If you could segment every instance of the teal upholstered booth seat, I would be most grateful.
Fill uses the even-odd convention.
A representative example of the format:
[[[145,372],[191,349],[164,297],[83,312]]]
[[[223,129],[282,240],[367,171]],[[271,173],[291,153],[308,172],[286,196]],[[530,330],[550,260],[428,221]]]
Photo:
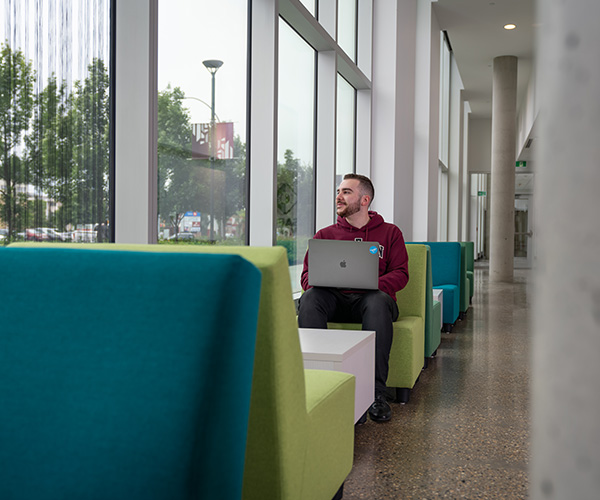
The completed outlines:
[[[461,281],[461,245],[457,242],[425,242],[431,249],[433,288],[438,288],[443,290],[443,309],[442,314],[445,331],[451,331],[454,324],[458,318],[460,313]]]
[[[296,500],[313,499],[331,500],[341,487],[352,467],[354,447],[354,404],[355,382],[354,376],[341,372],[304,369],[288,267],[287,254],[283,247],[252,247],[176,245],[50,244],[46,246],[60,246],[93,249],[114,249],[153,252],[172,252],[178,254],[233,254],[241,256],[256,266],[262,274],[256,343],[255,369],[253,374],[242,498],[253,500]],[[214,413],[203,415],[205,431],[211,433],[213,425],[230,422],[231,411],[224,415]],[[229,316],[237,317],[241,315],[236,296],[233,295],[222,302]],[[236,405],[238,391],[237,382],[230,384],[226,393],[230,401]],[[197,290],[205,288],[203,281],[199,279],[191,282]],[[173,280],[178,283],[188,279],[184,272]],[[228,469],[228,462],[219,462],[219,468]],[[202,498],[226,498],[221,495],[213,496],[208,495]],[[235,285],[231,282],[225,285],[229,291]],[[24,243],[14,246],[28,246]]]
[[[130,499],[158,500],[220,498],[241,498],[261,279],[258,268],[239,256],[106,251],[95,252],[49,248],[0,248],[0,297],[0,499]],[[219,415],[218,408],[231,408],[231,387],[235,387],[235,410]],[[235,303],[238,314],[230,314],[230,303]]]
[[[388,388],[395,388],[397,401],[405,403],[409,400],[411,390],[414,386],[424,365],[425,347],[425,330],[426,314],[428,258],[428,248],[424,245],[407,245],[409,272],[409,281],[405,288],[396,294],[399,316],[397,321],[393,325],[393,338],[389,361],[389,370],[387,384]],[[328,323],[328,328],[335,329],[351,329],[360,330],[363,325],[355,323]],[[431,297],[431,289],[428,296]]]

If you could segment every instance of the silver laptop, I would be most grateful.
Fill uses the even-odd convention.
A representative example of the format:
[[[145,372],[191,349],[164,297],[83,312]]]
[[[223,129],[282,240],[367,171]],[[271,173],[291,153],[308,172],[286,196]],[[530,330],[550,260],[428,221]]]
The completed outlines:
[[[379,243],[375,242],[331,240],[321,239],[310,239],[308,243],[308,277],[309,285],[314,286],[333,287],[347,289],[378,289],[379,249]]]

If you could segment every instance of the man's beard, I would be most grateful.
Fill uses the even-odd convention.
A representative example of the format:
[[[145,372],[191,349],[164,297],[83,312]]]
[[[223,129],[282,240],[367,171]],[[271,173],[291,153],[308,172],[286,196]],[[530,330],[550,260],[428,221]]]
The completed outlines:
[[[358,200],[357,202],[349,204],[346,205],[338,209],[337,214],[338,216],[343,217],[347,217],[351,216],[360,211],[360,203]]]

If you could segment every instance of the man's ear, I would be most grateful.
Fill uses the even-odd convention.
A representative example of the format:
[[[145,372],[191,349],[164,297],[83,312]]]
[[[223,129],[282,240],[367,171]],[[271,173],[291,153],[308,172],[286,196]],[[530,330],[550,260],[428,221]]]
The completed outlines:
[[[361,205],[363,206],[367,206],[367,208],[370,204],[370,200],[371,201],[369,196],[367,195],[363,195],[361,198]]]

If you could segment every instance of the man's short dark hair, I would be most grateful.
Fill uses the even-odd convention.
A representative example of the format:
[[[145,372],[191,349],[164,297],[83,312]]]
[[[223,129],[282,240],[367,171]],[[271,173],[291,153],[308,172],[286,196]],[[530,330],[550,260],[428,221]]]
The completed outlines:
[[[358,180],[361,192],[361,195],[368,195],[370,198],[370,202],[369,204],[373,201],[374,197],[374,187],[371,180],[367,177],[363,175],[353,173],[349,173],[344,175],[343,180],[350,179]]]

